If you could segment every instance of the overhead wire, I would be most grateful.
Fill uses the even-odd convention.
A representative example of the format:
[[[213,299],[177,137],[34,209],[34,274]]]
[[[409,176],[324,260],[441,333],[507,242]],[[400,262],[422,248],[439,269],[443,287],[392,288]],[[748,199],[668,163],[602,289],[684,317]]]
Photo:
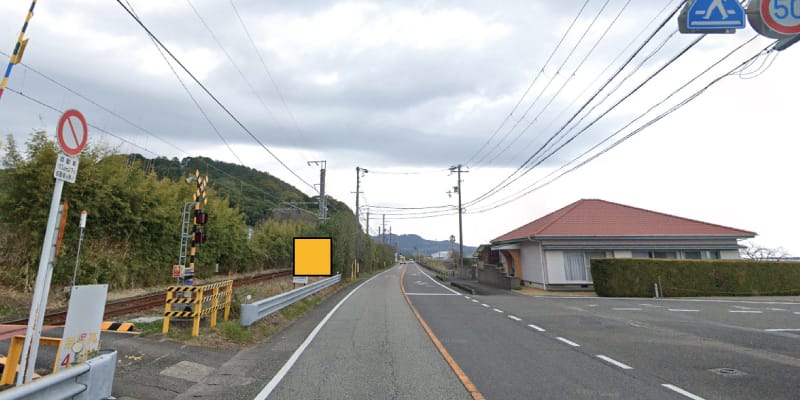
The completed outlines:
[[[572,115],[543,145],[509,175],[500,182],[474,199],[465,202],[465,206],[471,206],[484,199],[495,194],[502,188],[507,187],[506,183],[512,179],[530,163],[551,141],[555,139],[557,134],[562,131],[590,105],[602,92],[633,60],[653,39],[664,27],[668,23],[673,19],[684,3],[682,1],[658,26],[638,48],[623,62],[606,82],[597,89],[583,105],[575,112]]]
[[[145,24],[122,3],[122,0],[116,0],[117,2],[134,21],[154,40],[161,46],[164,50],[195,82],[239,127],[243,130],[273,158],[295,177],[318,194],[318,191],[314,186],[301,177],[272,151],[248,128],[198,79],[160,40]]]
[[[519,99],[512,109],[500,124],[493,132],[482,148],[481,146],[467,161],[462,164],[466,165],[470,165],[471,161],[480,153],[482,149],[490,143],[512,116],[541,76],[544,74],[544,70],[556,53],[572,29],[579,19],[584,10],[588,4],[590,0],[585,0],[582,6],[550,54],[547,59]]]
[[[151,41],[158,52],[171,71],[193,103],[213,130],[233,156],[238,160],[240,164],[244,165],[244,163],[239,156],[233,149],[213,122],[186,85],[185,83],[169,61],[162,50],[154,40],[150,38]],[[129,1],[125,0],[133,13],[135,14],[135,11]]]

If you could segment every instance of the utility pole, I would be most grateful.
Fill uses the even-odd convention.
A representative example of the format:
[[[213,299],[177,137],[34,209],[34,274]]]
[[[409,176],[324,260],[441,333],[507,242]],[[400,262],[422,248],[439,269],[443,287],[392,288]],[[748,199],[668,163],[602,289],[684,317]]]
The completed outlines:
[[[370,217],[369,214],[369,209],[367,209],[366,216],[366,231],[368,235],[371,239],[371,234],[369,228]]]
[[[386,233],[385,218],[385,214],[383,214],[382,217],[382,231],[381,238],[382,244],[386,244]]]
[[[322,160],[318,161],[308,161],[307,163],[309,166],[313,164],[320,166],[320,178],[319,209],[319,215],[318,219],[322,221],[323,220],[327,219],[327,200],[325,194],[325,187],[326,165],[326,160]]]
[[[457,179],[458,185],[453,189],[458,193],[459,231],[459,261],[458,268],[461,268],[463,265],[463,238],[462,215],[463,210],[462,206],[461,173],[466,173],[469,171],[462,171],[462,165],[458,164],[450,167],[449,170],[452,172],[457,172]]]
[[[360,215],[359,203],[360,191],[360,179],[362,175],[368,173],[368,170],[357,166],[356,169],[357,180],[356,195],[355,211],[356,221],[356,239],[354,267],[354,274],[357,273],[359,262],[360,232],[361,234]]]

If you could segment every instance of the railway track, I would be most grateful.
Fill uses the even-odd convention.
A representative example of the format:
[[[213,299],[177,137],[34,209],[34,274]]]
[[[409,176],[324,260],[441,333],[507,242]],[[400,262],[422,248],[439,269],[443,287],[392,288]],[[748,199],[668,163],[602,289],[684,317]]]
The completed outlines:
[[[104,320],[109,320],[113,318],[159,307],[163,307],[165,303],[166,291],[162,291],[149,294],[131,297],[107,302],[104,314]],[[274,272],[246,277],[239,278],[234,280],[234,287],[238,287],[252,285],[261,282],[292,275],[292,269],[287,269]],[[67,311],[60,311],[45,315],[44,320],[44,325],[63,325],[66,320]],[[28,325],[28,318],[4,322],[3,325]]]

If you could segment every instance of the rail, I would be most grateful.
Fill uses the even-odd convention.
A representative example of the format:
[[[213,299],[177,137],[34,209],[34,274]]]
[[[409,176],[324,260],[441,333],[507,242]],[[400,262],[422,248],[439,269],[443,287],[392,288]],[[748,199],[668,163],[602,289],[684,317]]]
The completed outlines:
[[[341,273],[334,276],[272,297],[249,304],[241,304],[241,312],[240,325],[246,327],[269,315],[295,303],[314,293],[340,282],[341,278]]]
[[[43,377],[27,384],[19,386],[0,392],[0,400],[59,400],[63,399],[86,400],[94,400],[110,398],[117,357],[117,350],[101,351],[101,355],[90,359],[83,363]]]

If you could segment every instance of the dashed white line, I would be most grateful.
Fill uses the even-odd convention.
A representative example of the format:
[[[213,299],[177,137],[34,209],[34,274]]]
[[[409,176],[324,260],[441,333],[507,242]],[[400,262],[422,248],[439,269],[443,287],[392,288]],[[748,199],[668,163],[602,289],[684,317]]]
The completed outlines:
[[[800,312],[793,312],[794,314],[799,315],[800,315]]]
[[[556,337],[556,339],[571,346],[576,347],[580,347],[580,345],[574,342],[562,337]]]
[[[598,305],[596,304],[591,304],[587,305],[587,307],[595,307]]]
[[[475,299],[473,299],[470,301],[477,303],[479,303],[479,300]]]
[[[622,369],[628,370],[633,369],[633,367],[618,361],[614,359],[604,355],[597,355],[597,357],[601,359]]]
[[[516,321],[521,321],[521,318],[517,317],[513,315],[508,315],[508,319],[509,318]]]
[[[418,293],[414,292],[416,293],[406,293],[407,295],[412,296],[455,296],[454,294],[448,293]]]
[[[638,304],[641,306],[652,307],[656,308],[660,308],[661,306],[650,304],[646,304],[642,303],[644,304]]]
[[[757,314],[761,314],[762,312],[763,311],[751,310],[729,310],[730,313],[744,313]]]
[[[488,308],[489,307],[491,306],[487,305],[489,304],[483,303],[481,305]]]
[[[780,308],[768,308],[769,310],[774,311],[788,311],[788,310]]]
[[[540,332],[544,332],[546,330],[536,325],[532,324],[528,324],[527,326],[531,328]]]
[[[705,400],[704,398],[696,395],[681,388],[671,384],[662,384],[662,386],[673,391],[678,393],[690,399],[695,400]]]
[[[765,329],[765,331],[770,332],[795,332],[800,331],[800,329],[789,328],[783,329],[784,328],[781,328],[777,329]]]
[[[701,310],[693,309],[671,309],[671,308],[667,310],[669,311],[676,312],[698,312]]]
[[[503,311],[499,309],[495,308],[493,308],[494,311],[499,313],[503,313]]]
[[[639,308],[612,308],[612,310],[619,311],[640,311],[643,309]]]
[[[733,306],[731,307],[745,310],[750,310],[755,309],[751,307],[739,306]]]
[[[467,299],[472,299],[470,297],[465,295],[464,298]]]

